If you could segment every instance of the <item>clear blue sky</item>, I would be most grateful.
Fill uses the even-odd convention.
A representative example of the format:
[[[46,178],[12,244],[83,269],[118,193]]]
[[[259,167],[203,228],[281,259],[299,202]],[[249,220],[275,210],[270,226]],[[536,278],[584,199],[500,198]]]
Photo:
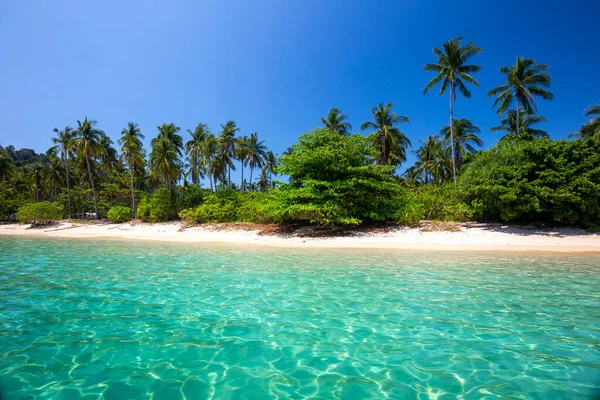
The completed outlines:
[[[487,148],[499,138],[488,130],[499,121],[485,92],[503,82],[497,67],[514,62],[516,56],[524,56],[549,65],[555,101],[539,101],[539,113],[549,118],[544,127],[554,138],[562,138],[584,124],[583,109],[600,101],[600,32],[598,28],[599,0],[553,1],[457,1],[437,0],[385,1],[281,0],[207,1],[0,1],[0,76],[1,144],[32,148],[41,153],[49,147],[53,127],[76,126],[76,120],[89,116],[115,140],[129,120],[140,124],[148,144],[162,122],[174,122],[184,130],[206,122],[216,134],[224,121],[235,119],[244,135],[257,132],[277,154],[285,150],[299,135],[319,125],[319,118],[334,106],[348,113],[355,133],[363,121],[370,119],[369,109],[379,101],[394,102],[396,112],[410,117],[411,123],[402,127],[415,145],[428,134],[436,134],[448,119],[448,96],[437,97],[437,90],[423,97],[422,90],[432,75],[421,71],[424,63],[436,61],[430,50],[459,33],[485,50],[472,60],[485,69],[476,76],[481,85],[469,101],[460,97],[455,107],[455,117],[467,117],[480,127]]]

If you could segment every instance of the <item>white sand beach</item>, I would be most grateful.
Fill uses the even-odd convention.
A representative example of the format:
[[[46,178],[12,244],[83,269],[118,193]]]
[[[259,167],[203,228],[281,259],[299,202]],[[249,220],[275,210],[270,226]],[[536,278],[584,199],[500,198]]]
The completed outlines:
[[[281,234],[260,234],[260,228],[243,224],[211,225],[183,228],[180,222],[159,223],[155,224],[143,223],[125,223],[121,224],[101,223],[87,223],[63,221],[58,224],[43,228],[31,228],[27,225],[19,224],[10,224],[0,225],[0,235],[16,235],[64,238],[115,238],[135,240],[150,240],[195,243],[222,243],[227,244],[277,246],[281,247],[383,249],[445,251],[486,251],[580,253],[600,253],[600,234],[592,233],[577,228],[540,229],[506,226],[495,224],[477,224],[462,226],[458,232],[441,231],[425,232],[418,228],[399,227],[390,229],[374,229],[370,231],[346,231],[343,236],[303,237]]]

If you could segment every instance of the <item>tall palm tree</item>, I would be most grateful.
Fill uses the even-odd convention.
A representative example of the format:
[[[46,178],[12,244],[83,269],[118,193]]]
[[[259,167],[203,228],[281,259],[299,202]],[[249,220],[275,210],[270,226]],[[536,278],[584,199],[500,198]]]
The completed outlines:
[[[533,114],[537,112],[537,107],[534,96],[537,96],[547,100],[553,99],[553,94],[544,88],[550,87],[551,77],[547,72],[548,66],[544,64],[535,65],[535,60],[518,57],[514,66],[503,66],[499,68],[500,73],[506,76],[506,84],[502,85],[491,90],[487,94],[488,97],[496,97],[493,107],[499,105],[498,110],[498,115],[502,115],[508,108],[514,99],[516,102],[516,131],[520,133],[519,122],[519,111],[523,108],[524,112],[528,114]]]
[[[270,185],[270,182],[268,176],[268,169],[266,165],[262,168],[260,177],[258,182],[257,183],[259,190],[266,193]]]
[[[117,152],[114,148],[112,139],[107,135],[101,131],[99,143],[102,148],[102,151],[99,157],[100,164],[102,165],[104,173],[110,182],[111,177],[111,173],[112,169],[116,162],[118,157]]]
[[[86,116],[83,121],[77,121],[78,125],[73,139],[72,144],[79,156],[84,159],[87,167],[88,175],[94,198],[95,218],[99,219],[97,200],[97,194],[92,175],[92,168],[91,166],[92,160],[100,156],[104,149],[100,143],[100,139],[103,132],[95,127],[97,122],[93,120],[89,120]]]
[[[592,138],[596,142],[600,142],[600,105],[590,106],[585,112],[584,115],[594,117],[590,120],[579,129],[581,130],[568,136],[585,139],[588,138]]]
[[[523,137],[531,139],[538,139],[544,137],[548,137],[548,133],[546,131],[533,128],[532,125],[542,122],[547,122],[546,118],[538,115],[528,114],[522,111],[518,114],[516,110],[512,109],[506,112],[506,116],[499,121],[501,125],[495,126],[490,129],[491,132],[507,132],[500,140],[504,140],[513,137]]]
[[[15,168],[14,163],[11,157],[3,151],[0,150],[0,182],[8,180],[12,175]]]
[[[190,164],[191,179],[193,184],[199,185],[200,179],[204,176],[205,172],[202,168],[202,144],[207,136],[210,132],[210,128],[205,124],[199,123],[193,132],[188,129],[187,132],[191,135],[191,139],[185,144],[185,148]]]
[[[269,175],[269,183],[271,187],[273,185],[272,181],[272,177],[273,175],[277,175],[277,158],[273,152],[273,151],[269,150],[265,155],[265,168],[266,168]]]
[[[69,168],[68,170],[69,156],[71,151],[74,132],[70,126],[67,126],[61,131],[56,128],[55,127],[53,131],[57,134],[58,137],[52,138],[52,142],[55,146],[56,151],[60,153],[64,163],[65,170],[68,200],[68,215],[70,220],[72,218],[71,203],[70,185],[69,178]]]
[[[436,168],[436,158],[438,151],[442,148],[443,143],[438,136],[429,135],[425,140],[420,140],[421,147],[413,152],[417,155],[417,160],[409,175],[414,172],[414,175],[411,180],[417,181],[416,177],[422,177],[426,185],[429,184],[429,180],[430,176],[435,176],[434,172]]]
[[[248,136],[241,136],[236,141],[235,157],[241,162],[241,190],[245,191],[244,169],[248,162],[248,157],[249,149],[248,145],[250,140]]]
[[[471,93],[466,87],[465,82],[479,86],[479,83],[473,78],[472,74],[480,71],[482,67],[472,64],[467,64],[468,60],[472,57],[480,53],[482,49],[476,46],[471,42],[464,46],[461,45],[462,35],[444,43],[443,44],[443,50],[435,47],[432,52],[439,58],[437,64],[426,64],[423,69],[425,71],[435,72],[437,74],[426,86],[423,92],[425,94],[438,83],[442,82],[439,95],[443,94],[449,88],[450,102],[449,101],[450,114],[450,138],[452,144],[454,133],[452,123],[454,119],[453,114],[453,104],[456,99],[456,94],[457,90],[466,98],[471,98]],[[452,147],[453,178],[456,185],[456,157],[454,153],[454,147]]]
[[[265,156],[268,149],[263,140],[258,140],[258,133],[252,133],[249,139],[247,144],[248,148],[247,156],[248,164],[250,168],[250,187],[252,187],[252,176],[254,168],[259,168],[263,167],[264,161]]]
[[[380,153],[376,163],[379,165],[397,165],[406,160],[406,148],[411,145],[410,140],[396,126],[397,124],[410,122],[409,118],[405,116],[399,115],[392,111],[393,103],[385,104],[381,102],[376,106],[371,109],[373,116],[373,122],[369,121],[365,122],[361,125],[361,130],[376,129],[372,134],[373,141]]]
[[[151,142],[152,150],[150,156],[150,164],[151,170],[155,177],[160,178],[166,185],[171,192],[173,181],[180,179],[182,164],[181,160],[183,145],[183,138],[178,133],[181,129],[173,123],[168,124],[166,123],[157,127],[159,133]]]
[[[43,171],[43,175],[46,181],[52,185],[53,191],[53,195],[55,202],[58,197],[58,187],[63,185],[66,181],[65,170],[63,169],[62,160],[56,156],[50,153],[49,158],[49,163],[45,167]]]
[[[135,175],[136,168],[144,164],[145,154],[143,147],[142,141],[145,137],[142,133],[137,123],[129,122],[127,127],[121,131],[121,136],[118,142],[121,146],[121,159],[127,163],[130,175],[130,184],[132,204],[132,218],[135,218],[136,214],[136,207],[134,187]]]
[[[201,161],[201,168],[206,174],[208,176],[211,190],[211,192],[214,191],[213,182],[215,181],[214,168],[213,168],[215,160],[218,156],[219,146],[217,139],[212,133],[208,133],[204,139],[201,144],[201,152],[202,156]]]
[[[235,164],[234,164],[236,144],[235,137],[235,133],[241,129],[237,127],[235,121],[228,121],[225,125],[221,125],[222,130],[219,136],[219,141],[221,149],[220,153],[223,163],[226,167],[228,172],[228,185],[231,189],[231,169],[235,170]]]
[[[24,180],[33,186],[36,202],[39,202],[40,198],[40,192],[42,189],[42,181],[43,183],[45,173],[43,164],[41,162],[37,162],[32,164],[26,165],[24,168]]]
[[[348,119],[348,115],[341,112],[341,110],[337,108],[331,108],[329,112],[327,117],[321,117],[321,121],[326,128],[337,134],[344,136],[349,134],[352,128],[350,123],[344,121]]]
[[[449,125],[441,129],[440,134],[442,136],[447,140],[449,140],[449,145],[454,148],[452,152],[456,154],[455,164],[457,169],[461,167],[465,153],[474,154],[477,150],[472,146],[475,145],[482,147],[484,142],[477,136],[477,133],[481,133],[480,128],[475,125],[469,120],[465,118],[461,119],[454,119],[452,129]]]

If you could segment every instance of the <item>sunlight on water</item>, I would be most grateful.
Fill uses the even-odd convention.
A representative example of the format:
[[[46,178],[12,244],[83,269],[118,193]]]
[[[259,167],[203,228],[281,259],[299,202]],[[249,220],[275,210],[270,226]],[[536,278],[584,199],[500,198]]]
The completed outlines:
[[[537,398],[541,399],[592,398],[600,397],[600,257],[487,254],[264,249],[134,242],[0,238],[0,399],[71,399],[84,398],[127,399],[139,398],[168,399],[371,398],[420,399]]]

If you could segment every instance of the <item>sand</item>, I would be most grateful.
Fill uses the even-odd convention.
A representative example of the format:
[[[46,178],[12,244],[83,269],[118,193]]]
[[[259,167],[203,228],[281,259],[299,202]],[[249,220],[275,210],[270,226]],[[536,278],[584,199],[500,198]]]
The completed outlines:
[[[424,232],[417,228],[406,228],[400,227],[385,231],[353,232],[345,236],[310,238],[275,235],[258,235],[259,231],[230,228],[216,230],[212,227],[203,226],[182,229],[180,222],[149,224],[136,224],[84,223],[64,221],[50,227],[31,229],[29,225],[15,224],[0,225],[0,235],[15,235],[66,238],[114,238],[136,240],[151,240],[194,243],[220,243],[242,245],[259,245],[284,247],[380,249],[444,251],[499,251],[522,252],[571,253],[591,253],[600,254],[600,235],[573,228],[547,229],[536,229],[488,224],[461,227],[459,232]]]

